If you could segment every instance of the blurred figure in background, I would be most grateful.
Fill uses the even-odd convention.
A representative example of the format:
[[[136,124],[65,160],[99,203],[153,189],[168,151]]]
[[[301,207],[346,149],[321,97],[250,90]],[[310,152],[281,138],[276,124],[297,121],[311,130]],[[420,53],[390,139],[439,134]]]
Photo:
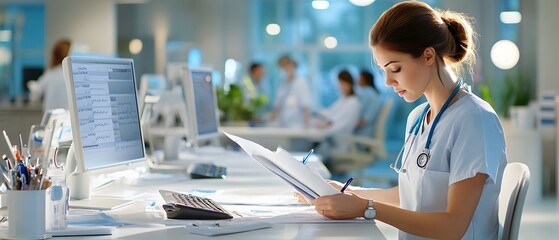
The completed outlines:
[[[307,128],[309,125],[311,100],[309,88],[305,79],[296,75],[297,62],[288,56],[284,55],[278,59],[278,64],[282,69],[285,74],[285,79],[279,87],[277,91],[276,98],[274,103],[272,112],[269,119],[271,126],[285,127],[290,128]]]
[[[250,99],[255,98],[261,94],[267,94],[262,83],[265,75],[265,69],[263,65],[259,63],[252,63],[249,68],[249,75],[244,77],[241,84],[241,88],[243,89],[243,93],[246,99]]]
[[[351,75],[347,70],[343,70],[338,75],[338,84],[341,95],[331,106],[318,112],[319,117],[317,120],[316,127],[320,129],[326,129],[331,139],[327,141],[327,144],[321,144],[319,152],[324,156],[333,147],[339,150],[345,150],[348,148],[344,143],[344,139],[351,135],[355,128],[359,118],[361,109],[361,103],[355,92],[353,79]]]
[[[347,70],[343,70],[338,75],[338,84],[340,92],[342,93],[338,99],[332,105],[325,109],[319,111],[320,118],[316,124],[316,128],[328,129],[328,131],[337,135],[351,135],[358,121],[362,106],[359,99],[356,94],[353,83],[353,79],[351,75]]]
[[[374,78],[372,74],[366,70],[362,70],[359,75],[357,93],[362,104],[362,107],[360,111],[360,115],[355,131],[356,134],[371,137],[373,137],[374,132],[375,128],[376,119],[381,107],[381,100],[378,89],[374,86]]]
[[[248,75],[243,78],[240,86],[243,93],[243,97],[245,104],[250,107],[254,111],[254,115],[253,119],[249,119],[256,125],[260,125],[264,117],[263,115],[268,111],[269,93],[268,89],[264,83],[265,79],[265,67],[260,63],[253,62],[250,66],[248,70]]]
[[[35,102],[39,101],[43,96],[43,110],[46,111],[58,108],[62,108],[68,110],[68,101],[66,91],[66,86],[63,75],[62,66],[61,64],[63,60],[70,53],[71,42],[66,39],[62,39],[55,44],[52,50],[49,68],[37,81],[30,81],[27,86],[30,90],[30,101]]]

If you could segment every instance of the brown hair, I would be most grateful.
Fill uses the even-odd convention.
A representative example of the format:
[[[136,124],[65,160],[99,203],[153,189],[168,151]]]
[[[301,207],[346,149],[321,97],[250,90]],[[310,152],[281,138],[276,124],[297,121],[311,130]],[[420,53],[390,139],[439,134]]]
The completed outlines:
[[[52,50],[51,60],[51,64],[50,67],[55,67],[61,64],[64,58],[69,55],[71,43],[70,41],[66,39],[62,39],[57,42],[54,46]]]
[[[345,83],[349,84],[350,88],[350,94],[348,95],[354,95],[355,93],[353,85],[354,86],[353,78],[350,73],[346,70],[342,70],[338,75],[338,80]]]
[[[390,50],[409,54],[416,59],[421,56],[426,48],[431,47],[435,49],[437,55],[437,59],[442,59],[443,65],[450,64],[454,70],[461,73],[459,63],[466,63],[471,71],[474,60],[475,45],[474,42],[474,35],[470,21],[470,19],[462,14],[450,11],[433,10],[428,4],[422,2],[409,1],[399,3],[384,12],[373,27],[370,33],[370,46],[381,46]],[[438,61],[437,62],[437,68],[439,68]]]
[[[287,55],[282,55],[278,60],[278,65],[283,66],[281,65],[289,64],[293,65],[294,68],[297,68],[297,63],[294,59]]]

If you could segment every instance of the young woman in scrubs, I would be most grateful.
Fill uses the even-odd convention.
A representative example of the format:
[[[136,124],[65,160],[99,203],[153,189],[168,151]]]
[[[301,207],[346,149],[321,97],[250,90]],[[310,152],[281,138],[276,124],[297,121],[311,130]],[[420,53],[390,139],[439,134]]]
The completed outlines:
[[[393,88],[405,101],[412,102],[424,95],[428,101],[411,112],[407,120],[406,142],[400,155],[393,166],[399,175],[399,185],[390,189],[372,189],[350,188],[342,194],[321,197],[310,202],[320,214],[332,219],[349,219],[361,217],[375,219],[399,228],[399,239],[498,239],[498,199],[504,167],[507,163],[503,131],[497,115],[490,105],[464,88],[455,69],[462,63],[468,63],[474,56],[473,31],[467,18],[455,12],[434,10],[425,3],[411,1],[397,4],[385,12],[375,24],[370,34],[370,42],[375,63],[384,71],[386,85]],[[341,184],[331,183],[339,189]]]

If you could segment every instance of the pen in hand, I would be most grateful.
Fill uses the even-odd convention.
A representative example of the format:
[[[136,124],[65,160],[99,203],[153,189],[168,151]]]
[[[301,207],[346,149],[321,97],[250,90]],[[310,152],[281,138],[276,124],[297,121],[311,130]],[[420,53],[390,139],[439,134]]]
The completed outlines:
[[[345,184],[340,191],[342,192],[340,193],[344,193],[344,192],[349,186],[353,180],[353,177],[349,178],[347,182]]]
[[[311,149],[308,154],[304,157],[302,162],[305,166],[306,164],[307,163],[310,156],[314,153],[314,149]]]

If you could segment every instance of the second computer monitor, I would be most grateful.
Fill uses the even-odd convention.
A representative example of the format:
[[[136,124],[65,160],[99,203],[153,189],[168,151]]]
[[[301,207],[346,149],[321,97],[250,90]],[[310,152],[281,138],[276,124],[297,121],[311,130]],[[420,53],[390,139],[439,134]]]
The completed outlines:
[[[190,143],[197,147],[197,141],[211,139],[219,136],[219,123],[217,107],[217,102],[211,69],[185,67],[182,73],[183,87],[183,91],[187,108],[188,122],[188,138]]]

